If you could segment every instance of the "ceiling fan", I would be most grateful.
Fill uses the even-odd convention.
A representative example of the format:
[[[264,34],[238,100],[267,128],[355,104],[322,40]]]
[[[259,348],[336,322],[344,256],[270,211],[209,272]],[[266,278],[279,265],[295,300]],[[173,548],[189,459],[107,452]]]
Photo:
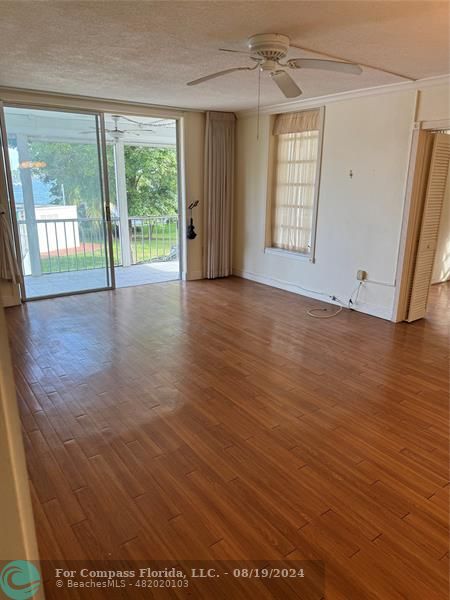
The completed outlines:
[[[361,65],[355,63],[337,60],[309,58],[294,58],[281,62],[286,57],[290,47],[290,40],[288,36],[280,34],[257,34],[250,37],[247,42],[250,52],[220,48],[221,51],[246,54],[255,62],[255,66],[244,66],[231,68],[198,78],[187,83],[188,86],[193,86],[224,75],[238,71],[252,71],[259,68],[259,72],[269,72],[271,78],[286,98],[292,98],[300,96],[302,92],[295,81],[285,69],[296,70],[305,68],[320,69],[331,71],[358,75],[362,73]]]
[[[110,135],[114,141],[118,141],[126,134],[130,133],[130,134],[139,136],[141,132],[154,132],[154,129],[149,128],[145,128],[142,123],[117,115],[112,115],[112,119],[114,123],[114,129],[105,129],[106,133]],[[131,128],[123,129],[119,129],[119,120],[121,118],[137,124],[139,125],[138,129],[129,129]]]
[[[129,134],[138,136],[146,132],[155,133],[155,128],[172,128],[175,126],[173,120],[160,119],[151,123],[151,127],[149,127],[147,123],[143,122],[121,115],[111,115],[114,124],[114,128],[105,128],[105,131],[115,142],[120,141],[125,134]],[[128,125],[119,127],[119,119],[133,124],[133,126]],[[96,130],[96,127],[91,127],[89,131],[84,131],[79,133],[90,133]]]
[[[154,129],[150,128],[146,128],[144,124],[127,118],[122,116],[116,115],[111,115],[114,125],[113,129],[105,127],[106,134],[112,138],[114,142],[120,141],[125,134],[130,134],[139,136],[141,132],[149,132],[154,133]],[[123,128],[119,129],[119,119],[124,119],[137,124],[140,127],[132,129],[129,128],[125,129]],[[90,127],[88,131],[82,131],[79,133],[86,134],[96,131],[96,127]]]

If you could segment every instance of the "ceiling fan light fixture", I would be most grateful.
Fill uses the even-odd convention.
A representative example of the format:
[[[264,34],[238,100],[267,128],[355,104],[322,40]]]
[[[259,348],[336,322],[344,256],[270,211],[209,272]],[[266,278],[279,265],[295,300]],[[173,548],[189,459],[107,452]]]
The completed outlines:
[[[289,49],[290,40],[288,36],[280,34],[257,34],[250,37],[247,44],[251,52],[257,54],[261,57],[270,60],[276,61],[285,57]]]

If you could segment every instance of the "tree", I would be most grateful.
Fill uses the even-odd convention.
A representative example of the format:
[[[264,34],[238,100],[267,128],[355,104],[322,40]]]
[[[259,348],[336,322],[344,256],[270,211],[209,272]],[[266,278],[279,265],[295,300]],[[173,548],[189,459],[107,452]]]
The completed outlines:
[[[34,175],[50,185],[53,203],[58,204],[74,204],[78,206],[80,216],[95,218],[102,216],[102,203],[98,149],[96,144],[36,141],[29,141],[30,153],[33,161],[43,162],[47,166],[32,170]],[[114,178],[114,165],[112,147],[107,147],[109,179]],[[111,202],[115,203],[115,186],[111,186]]]
[[[44,162],[46,166],[34,170],[33,175],[50,184],[54,204],[60,204],[64,202],[62,191],[64,189],[65,204],[76,204],[79,208],[79,215],[94,218],[100,217],[102,213],[97,144],[34,141],[30,141],[30,152],[33,161]],[[152,216],[178,214],[177,188],[177,161],[175,149],[125,145],[125,161],[128,209],[130,216]],[[113,146],[108,144],[107,149],[109,184],[111,205],[116,203],[116,196]]]
[[[125,145],[125,162],[128,209],[130,216],[152,216],[177,214],[178,210],[177,187],[177,167],[176,150],[171,148],[153,148],[141,146],[135,146]]]

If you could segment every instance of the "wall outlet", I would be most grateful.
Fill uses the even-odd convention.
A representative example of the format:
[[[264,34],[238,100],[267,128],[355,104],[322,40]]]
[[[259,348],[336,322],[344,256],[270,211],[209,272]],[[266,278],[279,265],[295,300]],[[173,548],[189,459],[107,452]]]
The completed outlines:
[[[358,281],[363,281],[367,279],[368,275],[366,271],[362,270],[358,270],[357,273],[356,277]]]

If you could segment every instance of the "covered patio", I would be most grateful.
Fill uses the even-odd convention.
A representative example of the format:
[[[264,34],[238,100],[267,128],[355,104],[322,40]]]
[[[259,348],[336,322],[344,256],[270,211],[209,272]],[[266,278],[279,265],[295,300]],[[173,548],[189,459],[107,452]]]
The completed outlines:
[[[15,204],[15,213],[27,298],[63,294],[107,287],[110,283],[110,251],[114,263],[116,286],[121,287],[168,281],[179,278],[178,241],[178,217],[172,204],[165,202],[166,198],[176,198],[176,187],[166,191],[164,187],[157,188],[158,166],[148,159],[149,153],[176,153],[176,122],[172,119],[105,115],[105,163],[101,155],[98,121],[94,115],[33,109],[6,107],[5,111]],[[111,212],[111,245],[108,241],[101,179],[102,163],[106,165]],[[145,193],[132,186],[137,179],[149,178]],[[135,169],[130,176],[129,165]]]
[[[51,296],[56,294],[76,292],[83,288],[94,289],[107,285],[104,279],[99,279],[99,269],[93,269],[84,271],[73,271],[44,274],[38,277],[26,276],[26,286],[29,297]],[[115,267],[116,288],[121,288],[156,283],[161,283],[179,279],[179,261],[173,261],[147,263],[126,267]]]

